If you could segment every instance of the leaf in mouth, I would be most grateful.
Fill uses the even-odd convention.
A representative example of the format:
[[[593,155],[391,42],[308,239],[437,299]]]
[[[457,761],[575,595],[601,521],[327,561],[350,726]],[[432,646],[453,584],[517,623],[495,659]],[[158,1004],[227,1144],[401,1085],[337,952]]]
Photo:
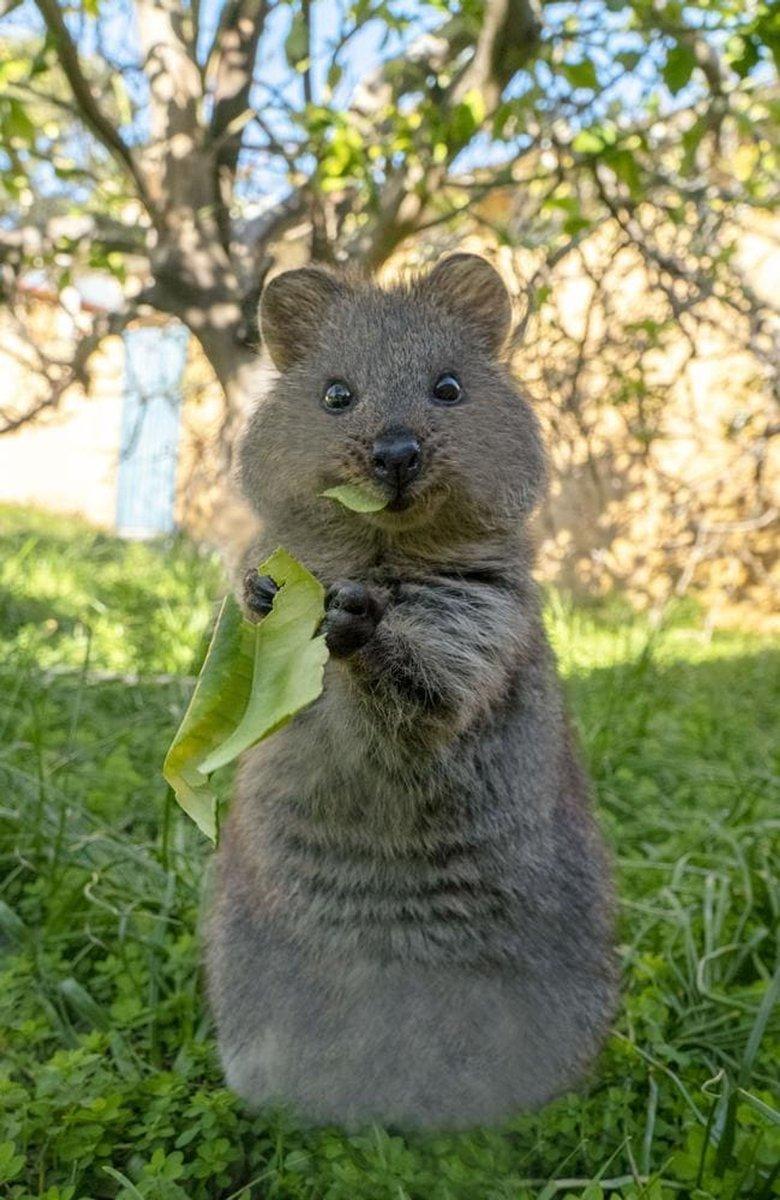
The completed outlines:
[[[378,512],[389,504],[387,495],[375,486],[367,483],[347,483],[328,489],[321,494],[325,497],[335,499],[350,510],[360,513]]]

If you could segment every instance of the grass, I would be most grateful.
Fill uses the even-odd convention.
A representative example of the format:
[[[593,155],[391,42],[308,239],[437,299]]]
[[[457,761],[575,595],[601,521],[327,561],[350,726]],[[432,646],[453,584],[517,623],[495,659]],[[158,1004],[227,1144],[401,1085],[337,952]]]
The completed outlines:
[[[503,1128],[464,1135],[400,1137],[375,1128],[356,1136],[300,1129],[285,1113],[250,1117],[222,1085],[200,982],[197,939],[198,893],[209,846],[167,800],[159,767],[180,713],[221,583],[217,565],[183,542],[124,544],[79,523],[6,508],[0,517],[0,1194],[12,1198],[158,1200],[545,1200],[556,1198],[647,1200],[765,1200],[780,1193],[778,886],[777,725],[780,651],[755,635],[716,634],[708,641],[690,613],[653,628],[618,605],[587,612],[551,596],[547,613],[619,871],[623,997],[618,1023],[586,1089]]]

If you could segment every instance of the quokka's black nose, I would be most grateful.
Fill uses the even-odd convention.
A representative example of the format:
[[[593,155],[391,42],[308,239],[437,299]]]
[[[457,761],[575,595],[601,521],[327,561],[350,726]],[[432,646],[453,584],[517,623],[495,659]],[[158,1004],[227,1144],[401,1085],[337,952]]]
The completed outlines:
[[[421,449],[418,441],[408,429],[389,430],[378,437],[374,444],[372,459],[375,474],[380,481],[388,483],[399,493],[420,474],[422,463]]]

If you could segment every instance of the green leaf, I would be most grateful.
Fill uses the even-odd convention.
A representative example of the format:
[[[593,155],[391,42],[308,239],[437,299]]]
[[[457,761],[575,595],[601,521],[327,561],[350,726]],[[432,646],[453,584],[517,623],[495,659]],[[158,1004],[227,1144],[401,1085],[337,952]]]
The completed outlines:
[[[508,102],[503,102],[496,110],[493,116],[492,123],[492,131],[495,138],[502,137],[509,121],[515,114],[515,106]]]
[[[324,616],[324,589],[316,578],[283,549],[279,548],[258,568],[261,574],[269,574],[279,586],[271,611],[254,629],[254,666],[249,697],[242,719],[229,737],[209,754],[201,764],[201,771],[207,774],[228,763],[246,749],[278,729],[321,694],[324,668],[328,653],[323,635],[315,636]]]
[[[195,692],[164,763],[163,774],[174,790],[180,804],[207,836],[216,841],[216,799],[207,776],[277,729],[320,695],[328,653],[323,636],[315,636],[324,615],[324,589],[316,578],[280,547],[258,568],[260,573],[270,575],[279,586],[271,613],[255,626],[244,619],[236,599],[230,594],[223,603]]]
[[[643,57],[641,51],[625,51],[616,54],[615,57],[618,62],[628,70],[634,70]]]
[[[251,687],[254,658],[255,627],[245,619],[234,596],[230,593],[222,603],[208,651],[189,705],[163,765],[163,775],[173,789],[180,805],[210,839],[216,840],[216,800],[202,767],[204,761],[234,730],[245,710]]]
[[[106,1032],[111,1029],[111,1020],[108,1012],[99,1005],[84,987],[71,976],[59,982],[58,989],[79,1017],[95,1028]]]
[[[575,153],[588,154],[596,154],[603,151],[605,144],[601,136],[596,132],[592,130],[583,130],[574,137],[571,144],[572,149]]]
[[[130,1179],[115,1168],[105,1164],[102,1168],[104,1172],[124,1186],[133,1200],[144,1200],[143,1194],[137,1189]]]
[[[585,59],[580,62],[563,64],[563,72],[567,80],[573,87],[594,90],[598,87],[598,79],[594,65],[589,59]]]
[[[5,135],[11,140],[30,144],[34,142],[37,132],[37,127],[21,103],[13,98],[8,101],[7,115],[5,121]]]
[[[284,44],[285,55],[290,66],[294,67],[309,56],[309,33],[302,13],[295,13],[291,26]]]
[[[575,236],[583,230],[590,227],[591,221],[587,218],[576,214],[572,214],[563,222],[562,229],[565,234],[570,237]]]
[[[662,73],[667,86],[672,94],[676,95],[689,81],[696,63],[693,51],[686,45],[678,44],[669,51]]]
[[[478,89],[472,88],[464,95],[462,103],[470,112],[476,127],[478,127],[484,122],[486,114],[486,107],[484,97]]]
[[[29,60],[25,58],[22,57],[18,58],[10,58],[6,59],[0,63],[0,85],[18,83],[24,81],[29,71]]]
[[[369,484],[357,484],[350,483],[331,488],[322,493],[323,496],[334,499],[353,511],[361,513],[377,512],[386,507],[388,500],[387,496]]]
[[[771,1015],[780,998],[780,967],[778,967],[771,981],[764,994],[758,1010],[741,1060],[738,1077],[738,1084],[744,1088],[751,1076],[756,1055]]]
[[[634,156],[629,150],[623,149],[611,151],[605,160],[614,172],[617,177],[627,185],[633,195],[640,195],[642,188],[642,179],[638,164]]]
[[[9,1182],[19,1174],[26,1161],[24,1155],[17,1155],[15,1151],[15,1144],[11,1141],[0,1142],[0,1182]]]
[[[480,127],[485,118],[485,103],[482,94],[476,89],[471,89],[455,107],[452,111],[448,125],[448,141],[451,146],[460,147],[469,141]]]
[[[116,115],[120,125],[130,124],[133,118],[132,105],[129,92],[124,78],[117,73],[112,73],[109,81],[111,90],[116,108]]]
[[[26,926],[16,912],[4,901],[0,899],[0,932],[9,943],[16,944],[21,943],[27,934]]]

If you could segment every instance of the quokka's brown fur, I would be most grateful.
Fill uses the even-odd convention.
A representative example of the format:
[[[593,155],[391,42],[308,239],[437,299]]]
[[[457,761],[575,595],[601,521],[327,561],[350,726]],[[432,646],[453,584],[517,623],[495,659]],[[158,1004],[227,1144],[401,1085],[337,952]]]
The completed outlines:
[[[251,417],[241,451],[242,486],[265,523],[252,564],[281,544],[330,586],[326,631],[331,650],[321,699],[245,757],[220,847],[207,938],[209,986],[227,1080],[252,1105],[287,1103],[305,1120],[354,1126],[372,1120],[404,1126],[467,1127],[542,1104],[581,1078],[605,1034],[615,997],[610,874],[570,732],[532,577],[526,522],[544,488],[545,464],[537,421],[500,360],[511,318],[508,295],[497,273],[479,257],[456,254],[414,283],[385,290],[310,267],[272,280],[262,299],[262,330],[280,375]],[[358,514],[320,496],[327,487],[373,476],[377,439],[402,435],[416,438],[420,460],[400,502],[375,514]],[[321,398],[335,380],[347,384],[354,401],[345,411],[326,411]],[[458,404],[437,404],[431,393],[443,373],[454,377],[462,388]],[[250,574],[248,599],[263,608]]]

